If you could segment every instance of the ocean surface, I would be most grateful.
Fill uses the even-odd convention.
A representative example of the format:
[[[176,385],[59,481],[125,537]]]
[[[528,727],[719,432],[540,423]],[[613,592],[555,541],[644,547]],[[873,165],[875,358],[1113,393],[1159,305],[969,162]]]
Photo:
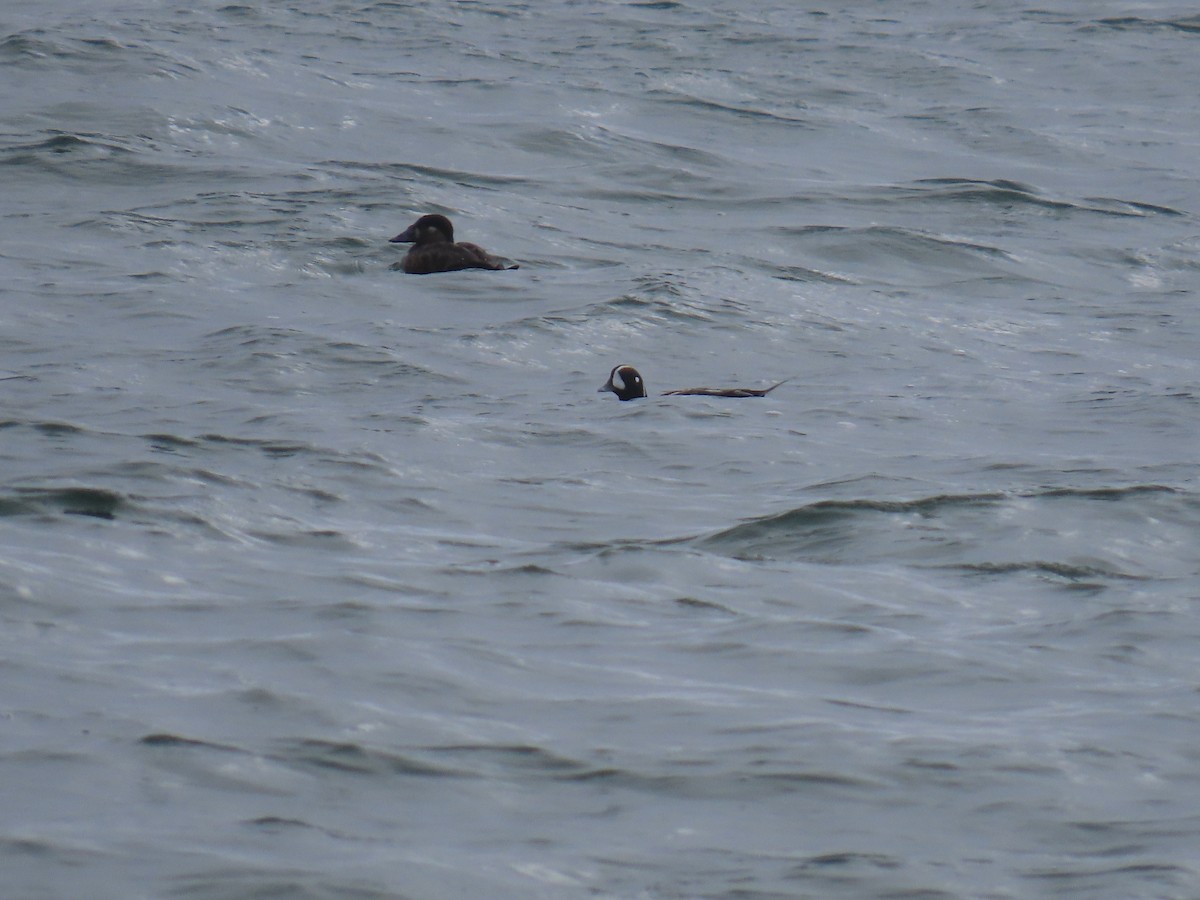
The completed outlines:
[[[184,3],[173,0],[11,1],[0,7],[0,889],[3,900],[322,898],[449,900],[872,898],[1200,898],[1200,18],[1193,3],[1101,0],[796,3],[779,0]],[[516,271],[404,276],[390,238],[425,212],[449,214],[460,236],[520,264]],[[617,363],[639,367],[652,396],[628,404],[597,390]],[[789,378],[765,400],[660,395],[681,386],[762,387]]]

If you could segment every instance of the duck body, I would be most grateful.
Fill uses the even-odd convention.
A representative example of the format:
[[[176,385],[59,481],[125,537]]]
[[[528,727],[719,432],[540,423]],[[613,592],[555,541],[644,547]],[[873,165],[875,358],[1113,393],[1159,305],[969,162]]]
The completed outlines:
[[[698,387],[672,390],[663,392],[663,396],[682,395],[708,396],[734,398],[764,397],[776,388],[785,383],[785,380],[763,389],[745,388],[720,388]]]
[[[453,226],[448,218],[439,214],[423,215],[400,234],[390,239],[391,243],[413,243],[412,247],[399,265],[406,274],[427,274],[472,269],[501,270],[518,268],[516,264],[510,265],[473,243],[454,241]]]
[[[647,397],[644,381],[636,368],[622,363],[611,370],[608,381],[599,388],[599,392],[610,391],[623,401]],[[786,383],[786,379],[769,387],[761,389],[749,388],[720,388],[698,387],[679,389],[664,392],[663,396],[685,395],[736,398],[764,397],[782,384]]]

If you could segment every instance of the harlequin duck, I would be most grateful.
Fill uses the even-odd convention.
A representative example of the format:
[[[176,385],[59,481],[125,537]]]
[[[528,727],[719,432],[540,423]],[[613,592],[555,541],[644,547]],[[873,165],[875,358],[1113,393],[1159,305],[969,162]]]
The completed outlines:
[[[438,213],[422,216],[404,231],[389,241],[396,243],[410,243],[414,245],[405,256],[400,266],[407,274],[426,274],[476,268],[491,270],[518,269],[518,264],[509,265],[473,243],[454,241],[453,226],[448,218]]]
[[[597,392],[610,391],[623,401],[647,397],[643,379],[638,371],[632,366],[623,364],[613,368],[607,381]],[[662,396],[677,395],[692,395],[737,398],[764,397],[789,379],[784,380],[764,389],[740,388],[719,388],[697,387],[665,391]]]
[[[623,401],[647,397],[643,380],[639,372],[630,365],[618,365],[613,368],[606,383],[598,389],[598,392],[610,391]]]

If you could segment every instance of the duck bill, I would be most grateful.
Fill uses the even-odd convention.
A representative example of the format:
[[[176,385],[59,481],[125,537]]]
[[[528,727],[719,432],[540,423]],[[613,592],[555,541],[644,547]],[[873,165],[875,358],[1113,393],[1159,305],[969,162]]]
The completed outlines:
[[[390,239],[389,242],[398,243],[408,243],[415,242],[416,238],[415,231],[415,224],[408,227],[408,228],[398,235]]]
[[[616,393],[616,390],[613,385],[611,377],[606,383],[597,389],[597,393],[611,392]]]

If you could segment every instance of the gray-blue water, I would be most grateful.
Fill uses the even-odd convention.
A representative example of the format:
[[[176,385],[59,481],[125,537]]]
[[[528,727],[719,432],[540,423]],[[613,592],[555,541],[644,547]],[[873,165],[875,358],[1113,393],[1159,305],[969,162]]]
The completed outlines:
[[[1191,3],[1064,0],[1044,5],[964,0],[823,5],[776,0],[210,3],[46,0],[0,8],[0,892],[6,900],[141,898],[1180,898],[1200,898],[1200,317],[1200,19]],[[405,250],[386,241],[425,211],[451,215],[460,236],[521,263],[519,271],[407,276],[390,268]],[[639,366],[653,396],[627,404],[596,390],[618,362]],[[659,396],[669,387],[764,385],[791,378],[765,400]]]

